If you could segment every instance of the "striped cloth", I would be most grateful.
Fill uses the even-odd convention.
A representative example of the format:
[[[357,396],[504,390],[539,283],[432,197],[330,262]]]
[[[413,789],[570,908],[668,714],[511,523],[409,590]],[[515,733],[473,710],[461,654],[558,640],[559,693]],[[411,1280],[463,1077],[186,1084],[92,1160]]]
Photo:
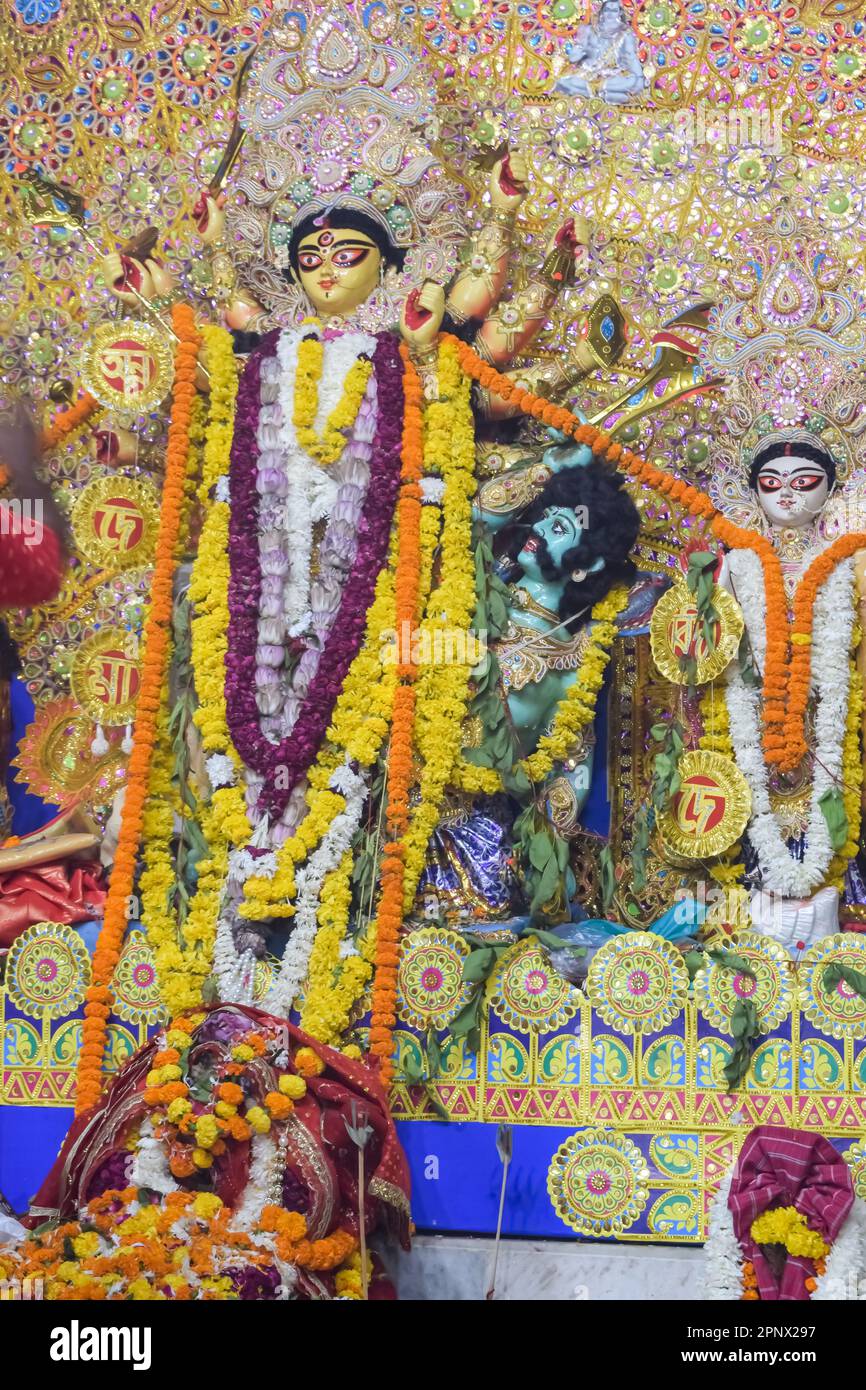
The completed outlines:
[[[849,1166],[823,1136],[779,1127],[761,1126],[751,1130],[741,1150],[732,1181],[728,1202],[735,1233],[746,1256],[754,1266],[761,1300],[804,1301],[810,1297],[805,1280],[815,1275],[814,1262],[808,1258],[788,1255],[779,1280],[761,1248],[750,1237],[750,1226],[759,1215],[772,1208],[794,1206],[806,1220],[807,1225],[830,1243],[836,1239],[853,1204],[854,1195]]]

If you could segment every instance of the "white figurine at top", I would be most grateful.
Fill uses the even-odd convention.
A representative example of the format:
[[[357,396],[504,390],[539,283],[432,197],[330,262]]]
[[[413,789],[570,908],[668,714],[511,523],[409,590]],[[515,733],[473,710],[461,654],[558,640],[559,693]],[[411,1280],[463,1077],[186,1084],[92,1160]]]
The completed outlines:
[[[604,0],[595,23],[580,28],[574,41],[565,46],[565,53],[577,70],[559,80],[556,90],[573,96],[602,99],[612,103],[624,103],[639,97],[644,93],[647,83],[638,55],[636,39],[619,0]]]

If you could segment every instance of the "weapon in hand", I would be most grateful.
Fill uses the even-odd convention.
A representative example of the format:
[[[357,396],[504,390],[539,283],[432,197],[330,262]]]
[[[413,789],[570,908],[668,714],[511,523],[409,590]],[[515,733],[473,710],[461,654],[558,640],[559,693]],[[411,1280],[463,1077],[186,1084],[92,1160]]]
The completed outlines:
[[[100,260],[106,253],[94,240],[88,231],[85,217],[86,209],[80,194],[68,188],[60,186],[36,171],[30,170],[22,174],[21,200],[25,214],[34,225],[49,226],[59,226],[79,234],[88,248]],[[137,300],[156,321],[163,331],[169,333],[175,342],[179,342],[178,337],[159,315],[150,302],[140,294],[131,281],[127,281],[127,286]]]

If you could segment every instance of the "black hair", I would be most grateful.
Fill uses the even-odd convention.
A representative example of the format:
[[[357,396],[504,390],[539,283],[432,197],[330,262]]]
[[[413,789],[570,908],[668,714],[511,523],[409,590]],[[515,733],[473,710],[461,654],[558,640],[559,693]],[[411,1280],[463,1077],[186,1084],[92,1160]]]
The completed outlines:
[[[563,573],[581,569],[589,571],[580,583],[569,578],[559,604],[558,615],[565,620],[599,601],[616,585],[634,581],[638,569],[628,555],[638,536],[640,521],[638,510],[625,488],[623,476],[595,459],[586,465],[565,468],[550,478],[534,501],[521,516],[521,523],[507,548],[515,558],[525,541],[526,527],[534,525],[549,507],[585,508],[588,521],[577,544],[564,554],[558,567],[550,566],[549,578],[561,577]],[[599,557],[605,562],[600,570],[592,572],[591,567]],[[543,548],[539,553],[540,566],[545,574],[545,554]]]
[[[351,207],[338,205],[326,215],[311,212],[293,230],[288,251],[292,277],[297,277],[299,248],[302,240],[324,228],[359,231],[366,235],[377,247],[385,264],[402,271],[407,251],[396,246],[382,225],[368,215]]]
[[[787,443],[783,441],[775,441],[764,446],[754,457],[750,466],[748,482],[751,489],[756,491],[759,472],[767,463],[793,455],[806,459],[820,466],[826,474],[831,489],[836,480],[836,465],[831,453],[821,446],[792,440]]]

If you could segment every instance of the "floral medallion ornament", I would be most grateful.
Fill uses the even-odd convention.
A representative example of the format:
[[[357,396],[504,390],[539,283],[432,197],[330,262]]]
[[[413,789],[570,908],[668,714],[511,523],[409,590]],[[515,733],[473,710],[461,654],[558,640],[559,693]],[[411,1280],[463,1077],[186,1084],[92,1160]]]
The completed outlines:
[[[790,976],[789,957],[785,948],[772,938],[757,933],[741,932],[730,942],[731,949],[746,962],[754,973],[754,977],[712,962],[697,972],[694,982],[694,994],[700,1012],[710,1025],[726,1035],[732,1035],[731,1020],[736,1005],[741,1000],[753,1002],[756,1007],[760,1034],[768,1034],[778,1028],[790,1012],[793,992]]]
[[[689,986],[689,977],[681,956],[674,946],[662,938],[649,932],[630,931],[609,941],[597,951],[591,963],[586,983],[586,992],[591,1004],[608,1026],[622,1034],[648,1034],[660,1031],[678,1015],[684,1006]]]
[[[77,545],[87,558],[102,568],[123,569],[147,564],[152,556],[158,523],[159,498],[155,488],[144,480],[123,478],[101,477],[94,480],[83,489],[75,503],[72,515],[72,526]]]
[[[599,1237],[618,1235],[632,1226],[641,1214],[647,1203],[649,1170],[645,1159],[639,1148],[625,1135],[605,1129],[588,1129],[571,1135],[554,1154],[548,1173],[547,1187],[554,1209],[562,1221],[580,1235]]]
[[[494,1012],[504,1023],[518,1031],[551,1032],[565,1025],[577,1012],[581,997],[577,990],[552,967],[547,953],[537,942],[530,939],[517,945],[514,950],[504,953],[491,976],[489,988],[489,999]]]
[[[709,643],[698,613],[696,601],[685,583],[675,583],[662,597],[654,608],[650,626],[650,640],[653,659],[660,673],[675,684],[687,684],[689,680],[689,662],[695,662],[694,679],[700,685],[718,677],[736,655],[743,632],[743,618],[739,606],[727,591],[716,585],[711,599],[717,616],[710,623]]]
[[[838,1039],[847,1037],[858,1039],[866,1037],[866,1002],[855,989],[842,978],[828,987],[824,980],[828,968],[835,966],[845,967],[862,973],[866,972],[866,941],[860,936],[848,933],[840,933],[826,937],[811,948],[800,960],[799,975],[800,1007],[805,1016],[823,1033]]]
[[[425,927],[409,935],[403,944],[398,974],[397,1011],[400,1018],[411,1026],[425,1031],[431,1025],[439,1029],[446,1027],[459,1013],[471,996],[473,986],[463,981],[463,965],[469,954],[469,946],[460,935],[445,928]]]
[[[149,323],[127,320],[100,325],[92,334],[82,356],[81,379],[84,386],[101,404],[117,409],[129,416],[145,413],[158,405],[167,394],[172,380],[172,358],[170,338]]]
[[[683,754],[678,765],[681,782],[680,789],[658,816],[658,825],[662,838],[669,849],[686,860],[700,861],[722,854],[741,837],[751,814],[751,795],[748,784],[732,759],[715,752],[700,750]]]
[[[20,1011],[34,1018],[54,1019],[69,1014],[81,1004],[91,977],[90,958],[81,936],[70,925],[42,922],[30,926],[16,939],[9,952],[6,969],[5,984],[7,999]]]
[[[153,1025],[165,1021],[167,1017],[159,992],[154,956],[144,933],[138,930],[130,932],[119,959],[112,981],[114,1000],[113,1010],[123,1021]]]

